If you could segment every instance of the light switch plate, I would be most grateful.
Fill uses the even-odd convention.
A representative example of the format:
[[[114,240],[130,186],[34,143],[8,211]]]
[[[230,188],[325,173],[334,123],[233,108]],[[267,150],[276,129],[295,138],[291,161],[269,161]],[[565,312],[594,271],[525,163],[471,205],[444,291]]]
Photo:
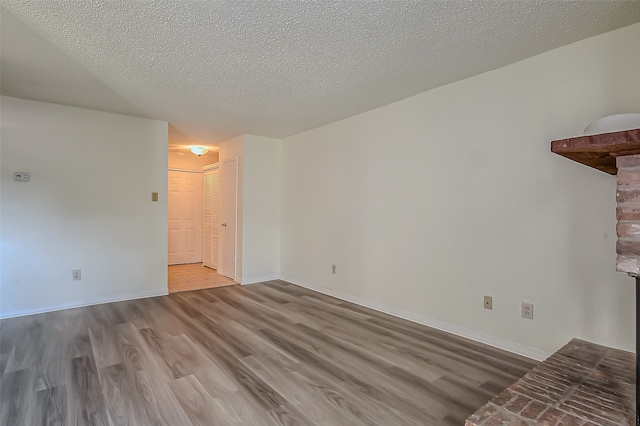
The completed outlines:
[[[158,202],[158,192],[152,192],[151,201],[154,202]]]

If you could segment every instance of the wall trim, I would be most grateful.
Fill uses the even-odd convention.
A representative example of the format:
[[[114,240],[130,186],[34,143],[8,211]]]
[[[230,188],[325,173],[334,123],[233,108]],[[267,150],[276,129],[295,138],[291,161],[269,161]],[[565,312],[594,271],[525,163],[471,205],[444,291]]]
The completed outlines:
[[[0,312],[0,319],[10,318],[43,313],[88,306],[106,303],[116,302],[130,300],[168,295],[168,288],[164,288],[159,290],[150,290],[133,293],[126,293],[109,296],[105,296],[82,300],[67,302],[60,304],[23,310],[19,310],[4,312]]]
[[[254,277],[250,278],[245,280],[245,279],[242,280],[241,285],[248,285],[253,284],[280,279],[280,275],[266,275],[268,276]]]
[[[546,359],[551,353],[540,350],[464,327],[449,323],[429,318],[424,316],[399,309],[385,304],[372,301],[355,296],[336,290],[301,282],[292,278],[280,275],[279,279],[290,283],[299,286],[368,308],[440,330],[513,353],[539,361]]]

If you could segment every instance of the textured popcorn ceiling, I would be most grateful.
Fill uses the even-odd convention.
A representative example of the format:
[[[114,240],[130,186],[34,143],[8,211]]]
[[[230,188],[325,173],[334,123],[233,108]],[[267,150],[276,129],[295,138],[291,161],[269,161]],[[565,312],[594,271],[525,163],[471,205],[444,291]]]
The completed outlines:
[[[427,1],[191,1],[157,0],[153,1],[111,0],[107,1],[1,0],[1,90],[4,95],[84,107],[170,121],[175,134],[213,144],[243,133],[281,138],[381,106],[400,99],[544,52],[556,47],[640,21],[640,1],[469,1],[465,0]]]

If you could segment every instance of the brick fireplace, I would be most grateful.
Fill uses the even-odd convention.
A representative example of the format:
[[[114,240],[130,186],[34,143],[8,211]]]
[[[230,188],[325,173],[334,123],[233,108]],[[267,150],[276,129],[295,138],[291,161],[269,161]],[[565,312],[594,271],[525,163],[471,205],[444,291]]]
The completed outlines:
[[[483,406],[467,420],[466,426],[517,425],[546,425],[551,426],[568,425],[591,426],[640,425],[639,373],[640,335],[640,128],[622,131],[558,140],[551,143],[552,152],[612,175],[617,175],[616,212],[617,219],[616,270],[626,273],[635,278],[636,290],[636,355],[575,339],[555,353],[510,387]]]
[[[634,424],[635,413],[634,404],[635,389],[633,375],[635,364],[634,354],[609,348],[580,340],[573,340],[481,408],[467,420],[466,426],[511,425],[531,426],[535,425],[548,426],[570,425],[591,426],[629,426]]]

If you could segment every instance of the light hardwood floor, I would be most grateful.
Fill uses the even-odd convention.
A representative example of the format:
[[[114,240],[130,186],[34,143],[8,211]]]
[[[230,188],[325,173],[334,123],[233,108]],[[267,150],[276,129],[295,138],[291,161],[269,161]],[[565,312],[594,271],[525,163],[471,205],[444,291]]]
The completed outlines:
[[[234,281],[222,275],[218,274],[216,270],[204,266],[200,263],[191,264],[168,265],[168,292],[171,293],[220,287],[237,284]]]
[[[462,425],[469,415],[535,365],[533,361],[433,329],[396,318],[279,281],[246,286],[234,286],[172,294],[168,296],[99,305],[0,321],[0,425],[7,425],[312,425]]]

